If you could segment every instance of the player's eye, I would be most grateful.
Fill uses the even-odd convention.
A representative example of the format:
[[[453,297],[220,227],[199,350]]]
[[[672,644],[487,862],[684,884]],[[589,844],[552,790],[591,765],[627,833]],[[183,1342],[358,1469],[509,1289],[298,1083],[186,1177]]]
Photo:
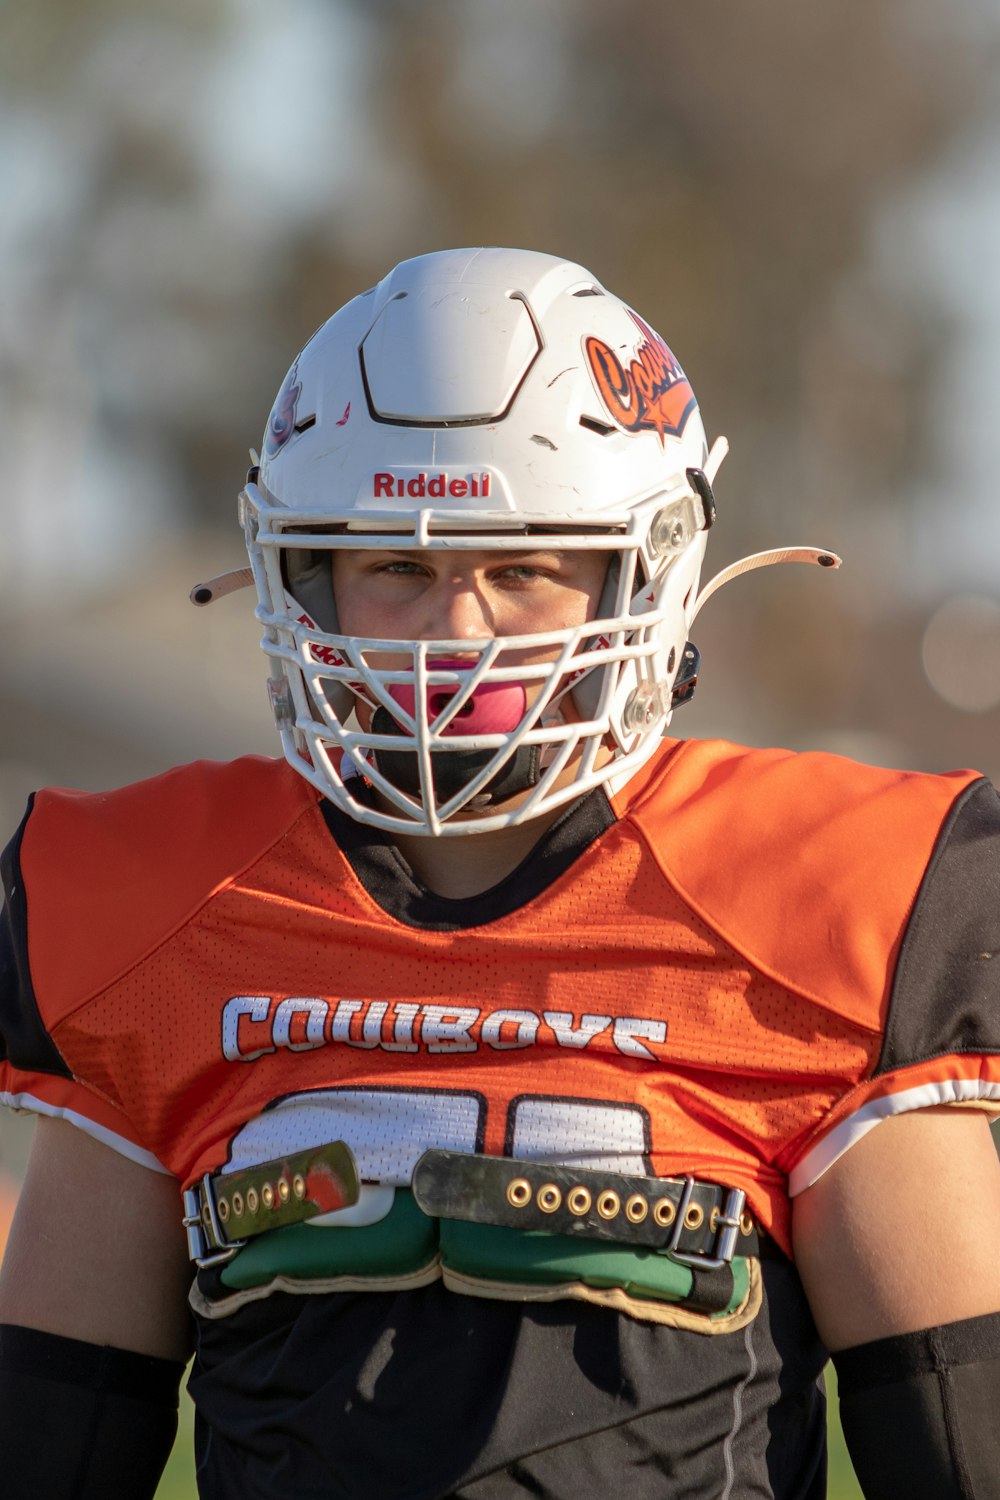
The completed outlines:
[[[391,576],[421,576],[427,571],[421,564],[409,559],[387,559],[376,565],[374,572]]]
[[[531,580],[545,575],[545,571],[539,567],[526,563],[511,565],[502,570],[502,576],[510,578],[516,581],[522,581]]]

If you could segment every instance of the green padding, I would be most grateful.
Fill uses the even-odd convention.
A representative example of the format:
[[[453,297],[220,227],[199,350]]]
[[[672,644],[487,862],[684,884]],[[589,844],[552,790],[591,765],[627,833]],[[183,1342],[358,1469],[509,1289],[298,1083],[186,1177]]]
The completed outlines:
[[[304,1223],[273,1230],[249,1242],[223,1269],[220,1280],[228,1287],[240,1290],[266,1284],[279,1275],[306,1280],[350,1275],[378,1277],[397,1276],[417,1271],[434,1260],[437,1253],[437,1223],[423,1214],[408,1191],[397,1189],[389,1215],[374,1224],[357,1227],[323,1227]]]
[[[556,1285],[576,1281],[595,1289],[618,1288],[638,1299],[676,1303],[691,1297],[693,1277],[690,1269],[654,1251],[567,1236],[451,1220],[438,1221],[424,1215],[408,1190],[397,1188],[390,1213],[378,1223],[361,1227],[317,1227],[304,1223],[277,1229],[250,1241],[221,1271],[221,1282],[230,1289],[241,1290],[268,1284],[278,1275],[305,1281],[347,1276],[376,1279],[411,1274],[431,1264],[440,1250],[442,1265],[468,1277],[513,1284]],[[733,1259],[733,1293],[726,1307],[712,1317],[723,1316],[744,1302],[750,1278],[745,1259]]]
[[[440,1245],[442,1263],[456,1271],[482,1279],[548,1285],[577,1281],[595,1289],[619,1288],[633,1298],[681,1303],[691,1295],[693,1279],[690,1269],[652,1250],[614,1246],[604,1242],[505,1227],[441,1220]],[[724,1316],[744,1301],[750,1280],[745,1260],[733,1260],[733,1293],[727,1306],[714,1316]]]

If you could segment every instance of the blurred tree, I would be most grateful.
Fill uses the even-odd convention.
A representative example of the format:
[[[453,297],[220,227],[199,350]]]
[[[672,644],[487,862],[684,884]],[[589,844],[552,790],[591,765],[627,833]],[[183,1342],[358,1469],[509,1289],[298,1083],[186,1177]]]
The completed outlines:
[[[873,602],[893,592],[893,572],[914,475],[928,462],[928,414],[947,327],[942,308],[916,300],[874,253],[872,225],[886,196],[899,193],[966,123],[990,80],[995,52],[971,24],[929,25],[927,9],[894,0],[850,0],[842,7],[792,12],[777,0],[742,9],[717,3],[691,7],[627,0],[612,9],[600,3],[439,3],[387,0],[381,7],[375,95],[386,149],[408,182],[390,238],[402,253],[443,243],[520,242],[578,258],[642,309],[667,335],[695,380],[711,430],[726,429],[734,446],[720,486],[725,519],[721,545],[732,555],[779,541],[815,540],[848,551],[851,569],[821,592],[815,579],[769,578],[737,641],[726,640],[730,684],[757,680],[779,710],[767,727],[794,738],[816,722],[849,725],[880,707],[855,661],[866,654]],[[816,649],[803,651],[803,621]]]
[[[823,505],[832,472],[840,488],[900,490],[904,467],[917,455],[903,441],[937,323],[895,303],[890,277],[879,280],[867,263],[871,219],[880,201],[966,121],[977,93],[989,80],[992,63],[957,30],[928,36],[912,29],[912,9],[898,0],[848,0],[842,7],[792,12],[778,0],[743,8],[717,3],[691,7],[627,0],[611,9],[592,0],[540,7],[386,0],[377,97],[390,124],[386,134],[422,187],[403,208],[427,244],[504,238],[575,256],[658,320],[695,374],[710,416],[739,433],[735,464],[756,478],[753,530],[758,532],[762,505],[780,516],[793,496],[796,513]],[[547,82],[531,59],[540,49],[544,63],[558,58],[547,110],[511,84],[526,72],[530,90],[544,92]],[[728,518],[729,542],[740,547],[750,536],[749,522]]]
[[[851,568],[834,581],[784,574],[740,584],[742,603],[712,602],[703,631],[714,647],[715,717],[695,704],[687,728],[753,733],[758,695],[768,702],[766,734],[789,738],[881,717],[879,697],[853,663],[871,653],[871,615],[891,596],[914,473],[927,465],[935,376],[950,329],[943,306],[900,282],[873,232],[881,210],[968,126],[994,72],[996,31],[975,30],[971,0],[940,12],[919,0],[848,0],[834,10],[628,0],[611,9],[595,0],[292,0],[277,12],[262,0],[227,0],[216,8],[154,0],[139,11],[120,0],[42,0],[0,15],[0,168],[9,183],[0,249],[8,295],[0,306],[0,393],[10,420],[9,487],[0,504],[14,542],[3,579],[9,598],[59,584],[95,586],[183,524],[232,526],[233,496],[289,356],[331,310],[402,257],[449,243],[518,242],[580,259],[661,327],[695,381],[711,431],[727,430],[734,447],[719,488],[723,514],[712,562],[780,541],[812,540],[847,551]],[[891,732],[913,740],[921,713],[920,684]]]

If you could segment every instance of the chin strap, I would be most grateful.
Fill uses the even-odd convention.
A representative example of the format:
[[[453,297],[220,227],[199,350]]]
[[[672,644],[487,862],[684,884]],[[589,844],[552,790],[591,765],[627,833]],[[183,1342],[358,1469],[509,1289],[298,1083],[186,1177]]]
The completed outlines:
[[[740,575],[774,564],[790,562],[814,564],[824,568],[839,569],[843,561],[838,555],[831,552],[809,547],[792,547],[771,550],[750,555],[728,566],[713,577],[709,583],[701,590],[691,617],[692,624],[705,603],[722,586]]]

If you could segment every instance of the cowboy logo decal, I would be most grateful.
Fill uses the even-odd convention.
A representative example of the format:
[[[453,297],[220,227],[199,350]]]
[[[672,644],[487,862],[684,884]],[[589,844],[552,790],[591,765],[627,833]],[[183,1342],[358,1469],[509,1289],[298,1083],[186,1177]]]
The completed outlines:
[[[627,364],[623,363],[618,353],[602,340],[592,336],[585,341],[585,350],[596,388],[612,418],[628,431],[656,430],[663,444],[665,435],[680,436],[689,415],[695,408],[695,399],[686,376],[666,342],[633,312],[629,312],[642,336]]]

